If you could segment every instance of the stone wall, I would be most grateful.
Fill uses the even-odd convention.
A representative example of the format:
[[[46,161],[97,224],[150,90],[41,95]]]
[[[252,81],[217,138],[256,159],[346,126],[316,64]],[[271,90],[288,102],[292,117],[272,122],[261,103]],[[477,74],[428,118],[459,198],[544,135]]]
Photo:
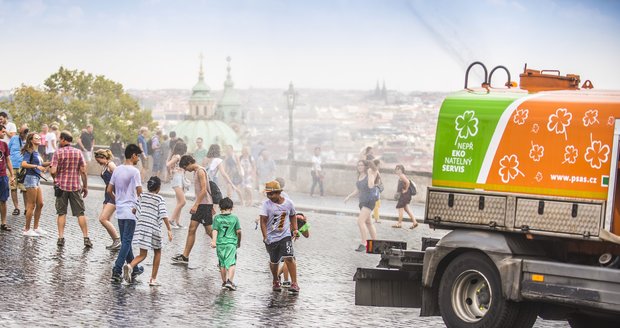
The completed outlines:
[[[357,178],[356,168],[352,165],[336,164],[324,164],[323,167],[325,173],[324,184],[325,194],[332,195],[345,196],[355,190],[355,185]],[[287,160],[276,161],[278,175],[285,179],[286,183],[286,189],[299,192],[309,192],[312,184],[311,169],[311,163],[295,161],[292,166]],[[425,172],[409,171],[405,173],[416,183],[418,192],[412,201],[417,202],[424,202],[426,195],[426,189],[431,183],[431,172]],[[381,176],[386,190],[382,194],[382,198],[393,198],[397,188],[398,177],[394,173],[394,166],[386,164],[380,168]],[[318,194],[318,189],[315,189],[315,194]]]

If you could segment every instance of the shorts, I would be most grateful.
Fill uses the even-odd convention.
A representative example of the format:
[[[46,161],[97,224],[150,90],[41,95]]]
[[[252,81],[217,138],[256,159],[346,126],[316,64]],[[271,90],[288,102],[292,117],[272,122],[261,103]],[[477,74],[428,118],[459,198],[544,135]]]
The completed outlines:
[[[213,217],[212,213],[213,205],[211,204],[199,204],[196,213],[192,214],[190,220],[195,221],[206,226],[211,226],[213,223]]]
[[[36,175],[32,175],[28,174],[25,177],[24,184],[23,184],[25,189],[27,189],[38,188],[40,185],[40,177]]]
[[[266,248],[270,258],[270,263],[275,264],[279,263],[285,258],[294,258],[294,251],[292,241],[290,236],[277,241],[270,244],[266,244]]]
[[[10,188],[8,176],[0,176],[0,202],[6,202],[8,199],[10,192]]]
[[[110,204],[115,205],[115,201],[110,195],[108,192],[104,191],[104,199],[103,204]],[[106,188],[107,190],[107,187]]]
[[[84,216],[85,209],[83,200],[80,191],[64,191],[60,197],[56,197],[55,207],[58,215],[66,215],[68,205],[71,205],[72,215],[77,217]]]
[[[360,200],[359,205],[360,211],[364,206],[372,211],[373,211],[376,205],[376,200],[366,200],[364,201]]]
[[[174,172],[176,173],[173,173],[173,177],[171,182],[171,186],[173,189],[176,188],[183,188],[183,173],[178,172]]]
[[[233,244],[217,244],[216,251],[218,259],[218,263],[219,267],[228,269],[232,266],[236,265],[236,260],[237,256],[236,255],[237,245]]]
[[[17,180],[16,173],[15,175],[15,179],[10,182],[10,190],[13,191],[17,190],[24,191],[26,190],[23,184],[22,183],[18,183]],[[19,168],[14,168],[14,172],[17,173],[19,170]]]

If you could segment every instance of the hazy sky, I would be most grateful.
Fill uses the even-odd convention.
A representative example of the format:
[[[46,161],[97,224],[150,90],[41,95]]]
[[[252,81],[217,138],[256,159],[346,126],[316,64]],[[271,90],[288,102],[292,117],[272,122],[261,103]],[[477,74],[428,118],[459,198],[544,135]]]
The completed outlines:
[[[286,88],[290,80],[302,88],[373,89],[377,81],[385,80],[388,88],[406,91],[448,91],[462,89],[465,68],[473,61],[482,60],[490,69],[497,65],[507,65],[516,81],[526,62],[530,68],[559,69],[563,73],[581,74],[582,80],[591,79],[596,88],[620,90],[620,1],[474,0],[466,1],[450,0],[317,0],[295,1],[273,0],[190,0],[178,1],[166,0],[120,1],[32,0],[16,1],[0,0],[0,89],[13,89],[21,84],[38,85],[61,66],[105,76],[123,84],[126,88],[149,89],[172,88],[189,89],[196,83],[200,52],[204,53],[205,79],[211,89],[221,89],[226,73],[226,56],[232,56],[232,74],[237,88],[259,87]],[[504,73],[497,73],[494,84],[504,84]]]

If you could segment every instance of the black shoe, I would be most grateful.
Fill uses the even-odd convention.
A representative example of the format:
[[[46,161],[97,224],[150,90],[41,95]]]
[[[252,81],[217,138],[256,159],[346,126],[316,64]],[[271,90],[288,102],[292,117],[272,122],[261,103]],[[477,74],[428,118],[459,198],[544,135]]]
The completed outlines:
[[[188,257],[186,257],[182,254],[179,254],[173,257],[172,258],[172,262],[173,260],[174,264],[188,264]]]
[[[87,248],[92,248],[93,246],[92,242],[90,241],[89,237],[84,237],[84,246]]]
[[[120,273],[114,273],[114,272],[112,273],[111,282],[116,283],[120,283],[124,280],[123,279]]]
[[[11,231],[12,229],[8,226],[5,224],[1,224],[0,226],[0,230],[3,231]]]
[[[227,281],[224,285],[228,290],[232,291],[236,291],[237,288],[235,284],[229,280],[227,280]]]
[[[58,238],[57,242],[57,246],[61,247],[65,245],[65,239],[64,237],[62,238]]]

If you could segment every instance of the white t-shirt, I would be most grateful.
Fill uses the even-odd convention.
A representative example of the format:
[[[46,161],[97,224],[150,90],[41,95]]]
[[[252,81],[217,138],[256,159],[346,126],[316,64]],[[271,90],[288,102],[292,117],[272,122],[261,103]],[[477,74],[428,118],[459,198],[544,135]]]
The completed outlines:
[[[45,139],[47,143],[46,148],[46,152],[47,154],[54,153],[57,149],[57,141],[56,134],[53,132],[48,132],[45,137]]]
[[[4,138],[1,140],[4,140],[8,145],[9,139],[10,141],[10,136],[9,136],[11,132],[13,133],[17,133],[17,129],[15,123],[11,122],[7,122],[6,126],[5,127],[7,133],[6,133]]]
[[[267,245],[283,239],[288,236],[291,237],[290,222],[290,216],[297,214],[293,203],[289,198],[285,198],[284,202],[280,204],[275,203],[268,199],[263,202],[259,215],[267,217]]]
[[[110,184],[113,185],[115,195],[117,219],[129,219],[136,220],[136,216],[132,213],[132,209],[137,205],[138,196],[136,192],[136,188],[141,185],[141,179],[139,170],[135,166],[129,165],[119,165],[114,171],[110,180]]]
[[[320,156],[313,156],[312,159],[312,170],[320,173],[321,169],[322,160]]]
[[[223,159],[219,158],[213,158],[210,163],[207,172],[212,181],[216,181],[217,183],[217,174],[219,170],[219,166],[223,161]]]

